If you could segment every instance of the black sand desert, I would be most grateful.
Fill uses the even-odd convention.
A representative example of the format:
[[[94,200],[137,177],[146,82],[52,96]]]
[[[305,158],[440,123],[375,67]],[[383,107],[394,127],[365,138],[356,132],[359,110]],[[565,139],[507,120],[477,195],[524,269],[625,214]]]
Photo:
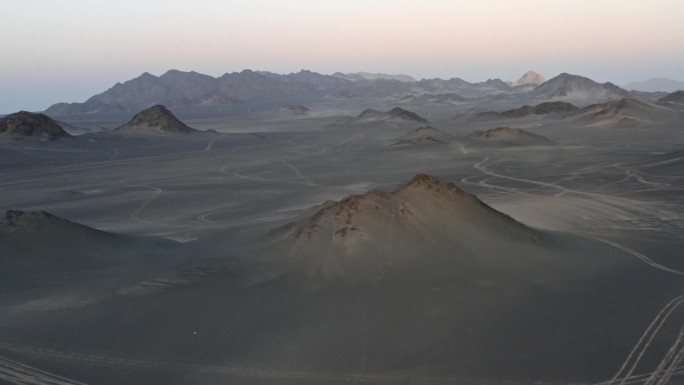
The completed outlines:
[[[324,75],[308,71],[287,75],[246,71],[217,78],[172,70],[161,77],[145,74],[92,97],[85,103],[57,104],[42,114],[23,111],[0,118],[0,152],[3,216],[0,222],[0,381],[15,384],[662,384],[681,382],[684,309],[684,229],[682,112],[678,94],[633,92],[566,73],[547,80],[531,71],[514,83],[423,80],[365,73]]]

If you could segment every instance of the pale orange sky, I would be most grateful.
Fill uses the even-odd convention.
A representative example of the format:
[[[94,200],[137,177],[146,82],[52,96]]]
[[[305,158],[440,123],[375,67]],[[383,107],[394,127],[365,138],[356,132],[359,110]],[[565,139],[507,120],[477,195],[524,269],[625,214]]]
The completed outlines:
[[[158,75],[169,69],[193,70],[215,76],[247,68],[284,73],[307,69],[323,73],[362,71],[410,74],[415,77],[459,77],[473,82],[496,77],[511,81],[531,68],[550,78],[561,72],[569,72],[619,84],[655,77],[668,77],[684,81],[684,1],[678,0],[564,0],[483,0],[479,1],[413,0],[316,0],[187,1],[171,0],[121,0],[116,2],[92,0],[3,0],[0,9],[4,21],[0,25],[0,49],[4,54],[0,66],[0,113],[20,109],[41,109],[56,101],[79,101],[147,71]]]

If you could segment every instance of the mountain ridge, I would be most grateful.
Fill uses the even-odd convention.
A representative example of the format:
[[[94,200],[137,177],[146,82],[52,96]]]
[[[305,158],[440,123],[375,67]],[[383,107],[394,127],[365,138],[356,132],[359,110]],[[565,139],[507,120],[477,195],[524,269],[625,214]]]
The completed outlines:
[[[46,109],[46,113],[57,115],[64,114],[109,113],[143,109],[159,103],[174,108],[219,107],[254,101],[283,98],[326,97],[340,98],[409,97],[424,94],[457,94],[463,97],[490,97],[510,95],[517,97],[567,101],[576,104],[586,105],[630,96],[629,92],[609,83],[599,84],[590,79],[565,73],[557,76],[532,89],[533,83],[512,86],[500,79],[489,79],[483,82],[472,83],[459,78],[411,80],[407,78],[396,79],[391,76],[377,76],[371,79],[353,80],[333,75],[325,75],[307,70],[283,75],[265,71],[244,70],[215,77],[191,71],[170,70],[159,76],[146,72],[133,79],[117,83],[110,88],[89,98],[84,103],[56,103]]]

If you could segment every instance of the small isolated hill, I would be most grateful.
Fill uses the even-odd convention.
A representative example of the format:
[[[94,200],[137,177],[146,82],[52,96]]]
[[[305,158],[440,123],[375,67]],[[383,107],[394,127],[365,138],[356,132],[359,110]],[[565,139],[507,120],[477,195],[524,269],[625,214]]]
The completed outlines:
[[[299,115],[305,115],[309,113],[310,109],[304,106],[300,105],[285,105],[285,106],[280,107],[279,112],[284,114]]]
[[[498,127],[484,131],[477,131],[467,136],[466,139],[493,144],[506,145],[549,145],[554,143],[545,137],[518,128],[502,127]]]
[[[287,254],[285,270],[298,271],[313,279],[355,281],[399,280],[406,283],[419,280],[436,284],[440,282],[463,283],[476,281],[484,274],[498,275],[504,272],[528,282],[543,282],[564,273],[566,263],[579,263],[578,259],[564,262],[556,253],[544,253],[545,243],[540,233],[491,208],[476,197],[465,192],[452,183],[447,183],[429,175],[422,174],[416,176],[406,185],[391,193],[375,192],[350,196],[338,202],[327,202],[312,216],[272,231],[269,235],[271,244]]]
[[[385,121],[408,122],[414,122],[427,123],[429,122],[414,112],[403,109],[399,107],[396,107],[386,112],[382,112],[372,109],[368,109],[359,114],[356,119],[360,121]]]
[[[428,120],[411,111],[409,111],[399,107],[396,107],[388,111],[380,111],[370,108],[363,111],[356,117],[346,117],[333,124],[362,125],[387,124],[397,125],[395,124],[410,124],[414,123],[429,124]]]
[[[117,128],[116,131],[122,132],[141,133],[154,133],[177,134],[190,134],[200,132],[188,126],[176,118],[171,111],[162,105],[155,105],[137,114],[126,124]]]
[[[591,105],[584,108],[577,114],[576,122],[592,127],[611,127],[629,124],[652,123],[674,121],[678,118],[677,112],[669,108],[651,103],[638,99],[622,99],[614,101]]]
[[[515,81],[514,85],[536,84],[537,85],[544,83],[546,81],[544,77],[537,73],[533,71],[528,71],[520,78],[516,81]]]
[[[426,144],[445,143],[453,138],[453,136],[447,133],[430,126],[425,126],[410,131],[397,139],[396,145]]]
[[[49,140],[62,137],[71,137],[55,120],[44,114],[38,114],[25,111],[21,111],[16,113],[10,114],[0,119],[0,138],[4,137],[15,139],[22,139],[31,137]]]
[[[579,108],[569,103],[558,101],[554,102],[547,102],[539,104],[535,106],[526,105],[518,108],[502,112],[503,115],[507,117],[523,117],[531,115],[539,115],[562,114],[579,110]]]
[[[588,78],[567,73],[563,73],[541,84],[529,93],[531,97],[544,100],[557,100],[564,101],[578,105],[585,106],[589,104],[607,102],[607,101],[631,97],[629,92],[611,83],[600,84]]]

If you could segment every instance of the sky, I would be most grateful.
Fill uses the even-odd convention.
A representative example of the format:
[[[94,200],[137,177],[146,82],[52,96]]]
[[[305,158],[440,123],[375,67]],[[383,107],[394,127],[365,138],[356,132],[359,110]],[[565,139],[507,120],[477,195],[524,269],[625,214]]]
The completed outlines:
[[[564,71],[585,76],[601,82],[609,81],[619,85],[655,77],[684,80],[684,0],[472,0],[170,0],[1,0],[0,5],[0,114],[22,110],[39,111],[56,102],[80,102],[113,86],[147,72],[158,76],[170,69],[191,70],[214,76],[248,69],[287,73],[306,69],[326,74],[361,71],[408,74],[416,78],[457,77],[473,82],[494,78],[514,81],[529,69],[550,78]]]

